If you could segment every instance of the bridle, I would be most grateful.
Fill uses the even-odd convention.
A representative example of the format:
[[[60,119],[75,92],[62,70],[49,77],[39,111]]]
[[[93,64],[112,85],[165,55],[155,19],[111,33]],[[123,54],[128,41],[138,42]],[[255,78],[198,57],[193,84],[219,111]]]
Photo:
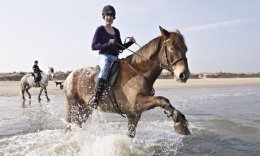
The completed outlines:
[[[161,65],[161,68],[165,69],[172,73],[173,74],[174,72],[172,68],[170,67],[176,64],[177,63],[182,60],[187,61],[187,58],[185,54],[180,57],[176,59],[171,62],[171,60],[170,60],[166,44],[169,40],[170,39],[168,39],[164,41],[162,46],[163,50],[163,55],[165,55],[167,61],[167,65]]]
[[[165,55],[167,61],[167,65],[163,65],[162,63],[158,63],[151,60],[147,58],[142,55],[131,50],[116,42],[116,44],[125,49],[126,49],[134,54],[139,56],[153,63],[154,64],[158,65],[161,69],[164,69],[172,73],[173,75],[174,73],[174,72],[172,68],[170,67],[176,64],[177,63],[182,60],[187,61],[187,58],[185,54],[178,58],[172,61],[170,60],[166,44],[169,40],[168,38],[167,40],[163,41],[162,50],[163,48],[163,55]],[[141,46],[139,44],[135,43],[135,44],[141,48]],[[125,40],[125,42],[127,38],[131,38],[129,37],[128,36]]]

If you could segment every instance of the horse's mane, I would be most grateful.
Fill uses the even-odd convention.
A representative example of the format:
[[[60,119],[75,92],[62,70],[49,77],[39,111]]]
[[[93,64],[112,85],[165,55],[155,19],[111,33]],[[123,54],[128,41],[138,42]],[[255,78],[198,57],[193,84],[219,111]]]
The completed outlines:
[[[186,52],[188,50],[186,44],[185,45],[185,40],[182,34],[178,31],[179,32],[172,32],[171,34],[171,38],[173,38],[173,45],[175,45],[175,48],[181,49],[181,50]]]
[[[154,52],[159,51],[159,45],[162,38],[161,36],[160,36],[153,39],[145,45],[142,47],[141,47],[138,51],[134,52],[138,54],[132,54],[126,57],[125,60],[129,62],[133,62],[140,63],[140,62],[145,60],[146,59],[151,59],[151,57],[156,53]],[[187,49],[183,35],[179,33],[173,32],[170,33],[170,35],[174,46],[176,47],[175,48],[183,49],[181,50],[187,51]],[[146,58],[143,58],[144,56]],[[142,55],[143,57],[141,57]]]
[[[152,55],[158,50],[159,46],[159,44],[161,37],[157,37],[155,38],[142,47],[138,50],[139,51],[134,52],[138,54],[132,54],[126,57],[125,59],[130,62],[140,62],[144,60],[146,57],[147,59],[151,58]],[[142,55],[143,57],[141,57]],[[143,58],[144,56],[145,58]]]

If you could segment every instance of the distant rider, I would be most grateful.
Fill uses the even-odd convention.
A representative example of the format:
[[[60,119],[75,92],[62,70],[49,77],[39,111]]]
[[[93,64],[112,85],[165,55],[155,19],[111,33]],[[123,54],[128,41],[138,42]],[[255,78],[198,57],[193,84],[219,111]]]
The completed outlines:
[[[35,82],[37,87],[40,87],[41,74],[42,70],[40,69],[38,65],[38,61],[36,61],[38,60],[34,61],[34,64],[32,68],[33,68],[33,70],[35,77],[34,75],[35,79]]]

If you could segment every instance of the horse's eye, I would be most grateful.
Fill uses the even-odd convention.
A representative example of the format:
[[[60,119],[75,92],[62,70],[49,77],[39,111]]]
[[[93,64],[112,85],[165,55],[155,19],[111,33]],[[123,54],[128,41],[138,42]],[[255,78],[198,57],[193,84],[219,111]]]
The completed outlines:
[[[172,47],[171,45],[170,50],[175,51],[175,47],[173,45]]]

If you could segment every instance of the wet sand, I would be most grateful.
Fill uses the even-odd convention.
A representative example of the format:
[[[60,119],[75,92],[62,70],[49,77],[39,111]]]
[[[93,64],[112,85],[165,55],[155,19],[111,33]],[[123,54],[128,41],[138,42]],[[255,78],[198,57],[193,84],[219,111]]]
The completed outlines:
[[[158,79],[154,85],[155,89],[180,88],[200,88],[204,87],[209,88],[219,87],[246,86],[260,86],[260,78],[234,78],[230,79],[229,78],[225,79],[191,79],[186,82],[188,83],[179,83],[177,82],[173,79]],[[20,82],[18,81],[0,81],[0,96],[16,96],[20,95]],[[51,95],[63,94],[63,90],[61,90],[59,86],[56,87],[55,83],[52,81],[50,81],[48,87],[47,86],[48,93],[49,95],[53,94]],[[38,95],[40,88],[31,88],[29,92],[33,95]]]
[[[246,86],[260,86],[260,78],[220,78],[214,79],[209,78],[207,79],[190,79],[186,82],[188,83],[177,83],[175,80],[171,79],[158,79],[155,84],[155,88],[161,89],[172,88],[200,88],[204,87],[205,88],[224,87]]]

